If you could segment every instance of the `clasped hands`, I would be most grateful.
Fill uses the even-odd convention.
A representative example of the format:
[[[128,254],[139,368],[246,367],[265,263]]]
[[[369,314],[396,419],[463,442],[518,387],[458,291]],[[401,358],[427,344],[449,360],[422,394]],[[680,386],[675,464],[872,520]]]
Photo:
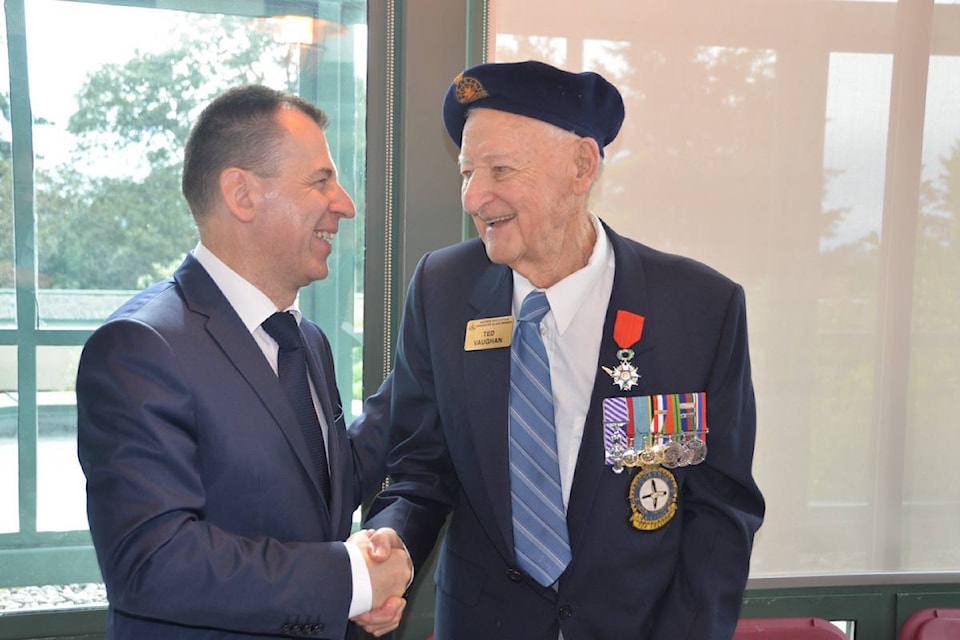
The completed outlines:
[[[390,528],[383,528],[376,530],[361,530],[351,535],[348,541],[356,546],[363,553],[370,576],[373,592],[372,609],[351,619],[374,637],[379,637],[397,628],[406,604],[403,594],[409,586],[412,576],[412,563],[404,546],[396,532]]]

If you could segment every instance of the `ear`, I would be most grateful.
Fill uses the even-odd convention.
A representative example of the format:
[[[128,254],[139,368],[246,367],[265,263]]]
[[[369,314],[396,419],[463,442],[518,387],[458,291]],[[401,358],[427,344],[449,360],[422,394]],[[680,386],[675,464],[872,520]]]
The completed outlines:
[[[226,206],[233,216],[242,222],[250,222],[256,216],[256,192],[259,187],[259,182],[254,174],[246,170],[234,167],[229,167],[221,172],[219,184],[221,195]]]
[[[584,137],[577,141],[574,153],[574,158],[576,167],[575,186],[575,192],[579,194],[586,193],[596,179],[599,172],[600,162],[599,146],[594,138]]]

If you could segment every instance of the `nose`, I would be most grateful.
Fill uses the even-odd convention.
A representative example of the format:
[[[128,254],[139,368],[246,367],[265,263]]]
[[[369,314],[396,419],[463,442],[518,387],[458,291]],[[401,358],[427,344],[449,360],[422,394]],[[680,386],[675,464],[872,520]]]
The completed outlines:
[[[484,177],[484,172],[478,170],[473,172],[468,176],[464,176],[461,191],[461,199],[464,210],[474,216],[491,198],[488,180]]]
[[[329,211],[343,218],[353,218],[356,214],[355,205],[352,199],[343,186],[337,183],[336,192],[331,200]]]

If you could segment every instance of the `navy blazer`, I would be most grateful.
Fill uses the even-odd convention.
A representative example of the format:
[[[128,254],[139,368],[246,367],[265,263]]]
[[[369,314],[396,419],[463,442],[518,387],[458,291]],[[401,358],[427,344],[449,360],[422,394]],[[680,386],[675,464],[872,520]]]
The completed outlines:
[[[384,474],[385,432],[372,428],[347,435],[328,340],[314,322],[302,321],[311,373],[329,429],[328,452],[332,484],[330,505],[322,498],[303,434],[276,375],[248,330],[199,262],[190,254],[172,278],[143,291],[118,310],[87,341],[80,360],[77,383],[79,457],[87,479],[89,525],[109,598],[107,639],[152,640],[274,637],[288,635],[328,638],[355,637],[355,630],[346,618],[352,593],[349,557],[341,543],[351,532],[352,515],[362,498],[377,488]]]
[[[472,240],[424,256],[412,277],[401,326],[394,371],[368,406],[390,405],[394,447],[387,465],[393,484],[375,499],[367,525],[396,527],[410,550],[417,568],[421,568],[449,512],[453,511],[438,560],[435,630],[437,640],[488,640],[492,638],[556,640],[561,629],[565,640],[640,639],[729,639],[733,634],[746,582],[753,537],[762,520],[764,503],[751,471],[755,434],[755,405],[749,363],[743,288],[698,262],[660,252],[624,238],[605,227],[615,255],[615,279],[604,326],[591,403],[584,428],[567,514],[573,560],[555,588],[544,588],[517,569],[513,554],[508,461],[509,348],[464,351],[465,329],[468,320],[511,315],[512,279],[510,268],[490,263],[480,240]],[[635,469],[616,474],[604,462],[602,406],[603,398],[706,391],[709,453],[702,464],[673,470],[679,487],[677,514],[661,529],[643,532],[631,526],[628,490]],[[618,309],[646,317],[633,362],[641,375],[638,386],[622,392],[602,368],[618,364],[613,328]]]

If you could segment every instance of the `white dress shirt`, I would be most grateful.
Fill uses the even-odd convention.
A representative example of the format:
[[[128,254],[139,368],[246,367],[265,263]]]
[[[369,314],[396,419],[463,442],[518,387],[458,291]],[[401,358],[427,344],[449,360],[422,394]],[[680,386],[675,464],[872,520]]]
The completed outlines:
[[[550,309],[541,322],[541,333],[549,359],[554,407],[561,486],[565,508],[568,503],[579,450],[596,377],[603,328],[612,289],[615,266],[614,254],[597,216],[590,215],[596,231],[596,241],[587,265],[545,290]],[[517,316],[524,298],[536,288],[524,277],[514,271],[513,314]]]

